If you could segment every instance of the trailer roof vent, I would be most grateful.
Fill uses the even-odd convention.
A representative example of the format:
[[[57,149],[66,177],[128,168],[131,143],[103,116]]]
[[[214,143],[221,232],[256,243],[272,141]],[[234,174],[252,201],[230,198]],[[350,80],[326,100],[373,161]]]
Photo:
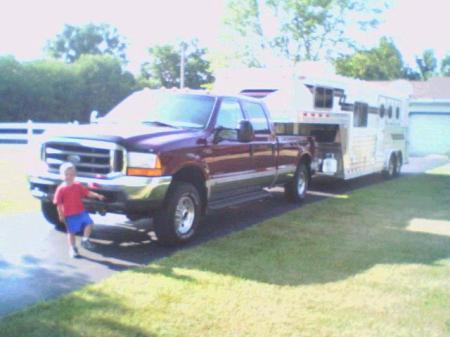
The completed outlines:
[[[278,90],[276,89],[245,89],[241,91],[240,94],[256,98],[263,98],[272,93]]]

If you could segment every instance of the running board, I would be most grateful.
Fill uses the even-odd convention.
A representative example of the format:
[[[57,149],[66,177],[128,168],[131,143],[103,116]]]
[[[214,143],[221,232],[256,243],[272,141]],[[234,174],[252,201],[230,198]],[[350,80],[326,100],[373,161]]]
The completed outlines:
[[[224,208],[242,204],[258,200],[272,196],[269,192],[262,190],[245,194],[228,198],[221,199],[213,201],[208,203],[208,208],[212,210],[216,210]]]

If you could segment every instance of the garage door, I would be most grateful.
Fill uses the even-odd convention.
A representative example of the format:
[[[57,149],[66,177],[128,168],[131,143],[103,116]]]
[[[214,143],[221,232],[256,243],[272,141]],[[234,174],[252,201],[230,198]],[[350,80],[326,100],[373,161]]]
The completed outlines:
[[[409,139],[410,145],[410,154],[413,155],[440,154],[450,154],[450,113],[442,114],[413,113],[410,117]]]

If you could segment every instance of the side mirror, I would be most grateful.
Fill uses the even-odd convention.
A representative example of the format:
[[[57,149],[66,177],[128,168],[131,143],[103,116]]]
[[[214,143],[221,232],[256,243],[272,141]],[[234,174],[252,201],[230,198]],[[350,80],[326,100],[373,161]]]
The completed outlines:
[[[251,122],[247,120],[243,120],[239,122],[238,137],[238,141],[241,142],[249,142],[253,140],[254,136],[254,131]]]
[[[97,123],[99,118],[99,114],[98,111],[94,110],[93,110],[90,115],[90,123]]]
[[[214,132],[213,143],[216,144],[223,140],[221,133],[224,129],[224,128],[220,126],[214,130]]]

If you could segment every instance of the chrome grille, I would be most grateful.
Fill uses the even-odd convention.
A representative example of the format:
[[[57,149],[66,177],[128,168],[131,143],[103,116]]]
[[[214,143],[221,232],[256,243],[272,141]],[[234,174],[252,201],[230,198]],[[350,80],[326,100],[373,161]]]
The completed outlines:
[[[90,141],[77,141],[65,140],[63,141],[51,141],[46,143],[44,149],[44,159],[48,167],[49,172],[58,173],[62,163],[67,162],[72,162],[75,166],[77,170],[77,174],[83,176],[90,176],[107,175],[111,173],[123,171],[123,150],[117,145],[113,143]]]

